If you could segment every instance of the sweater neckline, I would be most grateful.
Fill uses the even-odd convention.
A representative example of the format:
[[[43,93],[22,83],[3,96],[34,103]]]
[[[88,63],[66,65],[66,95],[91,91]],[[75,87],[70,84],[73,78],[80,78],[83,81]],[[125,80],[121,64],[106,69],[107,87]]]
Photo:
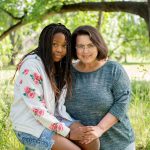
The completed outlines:
[[[106,63],[95,70],[94,71],[84,72],[78,70],[72,65],[73,70],[78,73],[83,74],[89,74],[100,71],[101,70],[111,61],[109,60],[107,60]]]

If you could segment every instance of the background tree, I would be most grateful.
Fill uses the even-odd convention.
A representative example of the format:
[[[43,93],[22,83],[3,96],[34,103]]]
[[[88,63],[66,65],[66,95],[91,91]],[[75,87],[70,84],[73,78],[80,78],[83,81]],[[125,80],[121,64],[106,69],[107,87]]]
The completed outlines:
[[[1,56],[0,65],[14,64],[14,59],[16,60],[20,58],[19,54],[23,54],[35,48],[37,41],[39,33],[43,27],[50,23],[55,22],[59,22],[65,24],[72,32],[77,26],[87,24],[92,25],[100,29],[104,36],[108,45],[109,49],[109,56],[114,59],[124,62],[130,62],[132,56],[139,57],[134,60],[139,60],[139,58],[143,58],[140,61],[145,61],[149,56],[148,52],[150,44],[148,41],[148,34],[147,25],[145,21],[149,12],[144,10],[148,9],[148,3],[143,1],[131,2],[126,2],[122,1],[118,2],[105,2],[104,0],[101,2],[96,2],[96,0],[89,2],[86,0],[66,0],[58,0],[60,1],[53,0],[49,1],[49,0],[42,1],[30,0],[21,1],[23,0],[3,0],[0,4],[0,44],[0,58]],[[132,8],[133,4],[135,6]],[[129,12],[131,13],[124,13]],[[132,15],[137,14],[139,15]]]
[[[40,19],[44,19],[57,13],[71,12],[76,11],[97,11],[114,12],[118,12],[120,11],[134,14],[138,15],[143,18],[147,24],[148,28],[149,26],[149,6],[148,2],[134,2],[130,1],[124,2],[125,1],[115,2],[81,2],[78,0],[72,1],[66,0],[68,1],[60,0],[58,1],[54,0],[48,1],[50,0],[41,1],[37,1],[33,0],[31,1],[25,0],[27,1],[15,0],[3,0],[0,5],[1,11],[2,12],[4,12],[13,19],[15,23],[11,26],[8,28],[3,28],[3,29],[1,33],[0,40],[1,40],[6,37],[9,33],[26,24],[29,23],[33,22]],[[150,32],[150,27],[149,30]]]

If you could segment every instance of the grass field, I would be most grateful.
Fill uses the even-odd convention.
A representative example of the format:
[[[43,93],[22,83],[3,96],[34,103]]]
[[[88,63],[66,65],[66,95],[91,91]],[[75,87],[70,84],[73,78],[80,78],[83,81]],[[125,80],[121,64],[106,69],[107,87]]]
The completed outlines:
[[[132,81],[132,88],[133,90],[132,95],[131,106],[130,104],[129,114],[131,121],[132,124],[135,131],[136,139],[136,149],[139,150],[150,150],[150,124],[149,126],[150,120],[150,74],[149,69],[150,71],[150,65],[140,66],[142,65],[124,65],[125,69],[129,75]],[[10,106],[13,100],[13,86],[10,80],[13,77],[14,71],[13,69],[5,69],[1,70],[0,71],[0,88],[1,86],[0,95],[0,150],[23,150],[23,146],[19,143],[14,134],[12,130],[11,124],[9,118],[9,114]]]

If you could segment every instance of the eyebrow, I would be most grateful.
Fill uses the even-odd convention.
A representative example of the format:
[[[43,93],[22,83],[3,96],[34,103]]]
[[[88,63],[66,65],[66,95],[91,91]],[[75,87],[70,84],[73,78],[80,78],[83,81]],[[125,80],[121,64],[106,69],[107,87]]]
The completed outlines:
[[[92,42],[87,44],[86,45],[92,44],[93,46],[94,44]],[[79,45],[85,45],[83,44],[76,44]]]
[[[54,40],[52,41],[54,42],[58,42],[60,41]],[[64,43],[65,44],[67,44],[66,40]]]

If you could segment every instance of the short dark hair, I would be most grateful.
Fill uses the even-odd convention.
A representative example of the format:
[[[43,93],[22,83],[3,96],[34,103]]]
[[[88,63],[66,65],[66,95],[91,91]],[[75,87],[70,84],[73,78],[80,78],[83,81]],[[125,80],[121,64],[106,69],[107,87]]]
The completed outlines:
[[[88,25],[83,25],[85,26],[80,26],[74,30],[74,32],[72,34],[72,58],[75,59],[79,59],[77,58],[76,49],[76,40],[77,36],[82,35],[88,35],[90,39],[97,48],[98,50],[97,60],[107,59],[105,58],[107,58],[108,50],[107,46],[101,34],[99,33],[97,29],[93,27]]]

